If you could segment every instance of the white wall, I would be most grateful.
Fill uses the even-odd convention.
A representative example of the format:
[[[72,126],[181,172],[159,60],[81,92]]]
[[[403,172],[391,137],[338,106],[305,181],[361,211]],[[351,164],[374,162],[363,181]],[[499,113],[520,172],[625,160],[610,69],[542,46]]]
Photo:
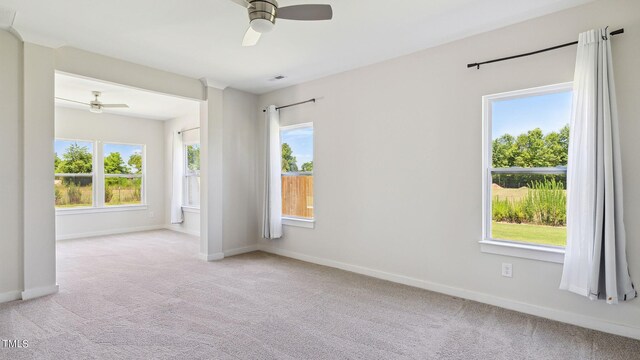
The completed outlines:
[[[164,221],[170,229],[200,236],[200,214],[199,210],[184,210],[184,222],[181,224],[171,224],[171,211],[170,211],[172,191],[172,184],[171,180],[172,176],[173,142],[173,136],[175,132],[187,129],[200,128],[199,104],[194,103],[194,112],[177,118],[166,121],[164,125],[164,143],[165,149],[164,153],[165,161],[165,192],[164,190],[165,202]],[[196,130],[196,135],[200,132]],[[193,132],[187,134],[194,134]]]
[[[6,31],[0,29],[0,85],[0,129],[0,153],[5,154],[3,161],[5,172],[1,182],[0,191],[0,228],[3,232],[0,236],[0,302],[18,299],[23,288],[22,212],[22,190],[23,184],[22,158],[22,75],[23,47],[22,42]]]
[[[65,46],[56,50],[56,70],[133,87],[186,98],[200,100],[204,100],[203,86],[199,80],[133,63],[113,58],[71,47]]]
[[[481,253],[479,243],[482,233],[481,139],[482,125],[481,100],[482,95],[572,81],[576,47],[572,47],[525,58],[484,66],[479,70],[465,68],[468,63],[521,53],[570,41],[581,31],[610,25],[610,29],[625,28],[625,34],[612,39],[620,111],[625,191],[625,215],[628,234],[628,254],[632,278],[640,285],[640,221],[640,188],[636,183],[640,175],[640,164],[636,159],[640,146],[637,138],[640,133],[640,66],[640,2],[629,0],[600,1],[392,60],[259,96],[259,106],[281,105],[320,96],[319,102],[282,110],[281,117],[283,124],[314,122],[315,140],[314,174],[316,229],[286,227],[284,239],[259,242],[266,250],[496,304],[511,308],[640,338],[640,301],[611,306],[558,290],[561,272],[559,264]],[[501,262],[512,262],[514,278],[500,276]]]
[[[256,111],[258,96],[234,89],[228,88],[223,91],[223,195],[223,249],[225,256],[255,248],[256,239],[259,234],[259,226],[258,215],[261,202],[257,200],[256,163],[259,118]]]
[[[128,117],[104,113],[96,114],[88,111],[56,107],[55,117],[55,134],[56,138],[100,141],[99,146],[107,142],[138,144],[146,144],[145,176],[144,183],[147,203],[147,207],[141,210],[79,214],[70,215],[59,211],[56,217],[56,234],[58,239],[68,239],[114,232],[134,231],[160,227],[164,226],[165,202],[165,163],[164,122],[156,120]]]

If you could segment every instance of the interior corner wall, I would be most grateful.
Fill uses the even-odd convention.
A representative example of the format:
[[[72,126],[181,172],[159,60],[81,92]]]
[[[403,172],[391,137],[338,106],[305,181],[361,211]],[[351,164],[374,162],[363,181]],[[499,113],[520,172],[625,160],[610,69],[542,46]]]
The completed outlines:
[[[66,108],[57,106],[55,110],[55,138],[97,141],[99,146],[108,143],[141,144],[145,145],[145,155],[144,184],[146,203],[146,207],[134,210],[86,213],[79,213],[65,214],[63,209],[56,214],[56,236],[58,240],[81,238],[91,236],[147,230],[164,227],[165,189],[165,162],[164,121],[124,116],[105,113],[97,114],[84,110]]]
[[[0,189],[0,223],[1,234],[0,239],[0,303],[12,300],[19,299],[23,288],[23,251],[22,247],[23,231],[22,227],[23,211],[23,203],[22,192],[23,182],[22,117],[22,84],[23,42],[8,32],[0,29],[0,129],[0,153],[4,154],[3,161],[3,167],[5,172]]]
[[[223,91],[223,185],[223,250],[226,255],[255,250],[259,233],[258,216],[259,203],[257,199],[256,188],[256,166],[258,128],[258,108],[256,95],[233,89],[228,88]]]
[[[164,153],[165,163],[165,169],[164,178],[166,178],[164,196],[165,196],[164,217],[164,221],[168,228],[174,230],[197,236],[200,236],[201,226],[200,215],[200,211],[184,211],[184,222],[181,224],[171,224],[171,208],[172,186],[173,169],[172,165],[173,159],[173,135],[177,132],[182,130],[196,128],[200,126],[199,111],[193,114],[190,114],[166,121],[164,125],[164,143],[165,149]]]
[[[265,94],[259,97],[259,106],[288,104],[314,97],[322,98],[316,103],[281,110],[281,122],[288,124],[313,121],[315,141],[314,168],[315,230],[285,226],[283,239],[261,240],[259,245],[265,250],[514,309],[640,339],[640,301],[636,300],[614,306],[594,301],[558,289],[562,268],[560,264],[482,253],[478,242],[482,236],[482,95],[572,81],[576,54],[575,46],[518,59],[483,66],[480,70],[467,68],[466,64],[530,51],[577,39],[578,33],[595,28],[625,29],[625,33],[612,39],[615,74],[619,108],[625,199],[625,216],[628,240],[627,247],[630,272],[636,284],[640,283],[640,227],[640,192],[637,180],[640,176],[639,152],[640,76],[640,2],[629,0],[602,0],[384,62]],[[513,278],[501,277],[502,262],[513,263]]]

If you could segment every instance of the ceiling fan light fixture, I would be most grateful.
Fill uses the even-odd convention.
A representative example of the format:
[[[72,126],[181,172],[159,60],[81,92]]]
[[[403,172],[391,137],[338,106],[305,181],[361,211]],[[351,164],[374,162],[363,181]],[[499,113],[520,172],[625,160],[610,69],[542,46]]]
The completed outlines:
[[[273,30],[274,24],[274,23],[267,19],[258,18],[251,21],[250,25],[253,30],[259,33],[267,33]]]
[[[91,104],[89,109],[91,113],[101,114],[103,112],[102,107],[96,104]]]

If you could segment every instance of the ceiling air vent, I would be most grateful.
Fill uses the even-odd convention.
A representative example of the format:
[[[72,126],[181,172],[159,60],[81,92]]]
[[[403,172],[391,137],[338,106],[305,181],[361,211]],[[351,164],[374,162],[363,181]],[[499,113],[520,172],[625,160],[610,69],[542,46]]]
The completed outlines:
[[[282,75],[278,75],[270,79],[270,81],[277,81],[282,80],[286,78],[286,76]]]

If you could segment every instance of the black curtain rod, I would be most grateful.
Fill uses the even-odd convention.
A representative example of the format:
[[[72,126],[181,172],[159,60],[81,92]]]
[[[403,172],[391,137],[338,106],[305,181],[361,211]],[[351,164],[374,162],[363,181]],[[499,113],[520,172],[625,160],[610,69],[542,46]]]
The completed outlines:
[[[194,127],[196,128],[191,128],[179,131],[178,130],[178,134],[182,134],[182,133],[194,130],[198,130],[201,128],[199,127]]]
[[[286,108],[303,104],[311,102],[316,102],[316,99],[314,98],[308,100],[296,103],[286,105],[278,107],[276,107],[276,110],[278,110]],[[266,109],[263,109],[263,112],[266,112]]]
[[[540,53],[549,51],[565,47],[578,44],[578,40],[573,42],[571,42],[555,46],[539,50],[512,56],[500,58],[482,62],[476,63],[472,63],[467,65],[468,68],[476,67],[479,70],[481,65],[513,59],[533,55]],[[608,35],[613,36],[624,33],[624,29],[619,29],[612,32]]]

